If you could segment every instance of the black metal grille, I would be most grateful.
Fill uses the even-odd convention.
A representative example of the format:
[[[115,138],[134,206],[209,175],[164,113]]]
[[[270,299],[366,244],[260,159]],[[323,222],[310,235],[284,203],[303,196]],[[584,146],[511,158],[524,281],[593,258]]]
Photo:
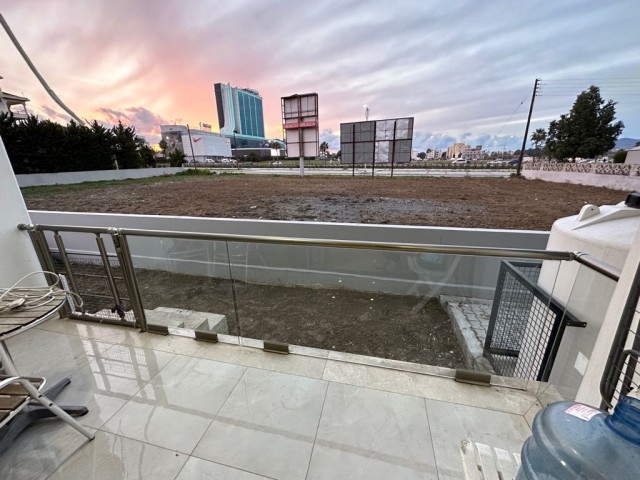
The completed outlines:
[[[557,302],[537,285],[542,263],[502,261],[500,269],[484,349],[484,355],[498,375],[542,381],[547,381],[566,326],[576,326],[585,327],[586,323],[578,321]]]
[[[622,314],[604,371],[600,386],[602,401],[601,408],[611,409],[620,398],[627,395],[631,390],[640,387],[640,334],[639,330],[640,312],[640,265],[636,272],[635,277],[625,303]]]

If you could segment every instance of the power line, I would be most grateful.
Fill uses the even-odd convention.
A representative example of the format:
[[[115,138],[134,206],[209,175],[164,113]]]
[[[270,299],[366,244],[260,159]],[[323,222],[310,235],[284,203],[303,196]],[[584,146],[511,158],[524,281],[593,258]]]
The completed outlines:
[[[52,99],[80,125],[85,125],[85,122],[80,119],[70,108],[66,106],[50,87],[36,68],[20,44],[7,23],[1,13],[0,15],[0,22],[12,42],[36,77]]]

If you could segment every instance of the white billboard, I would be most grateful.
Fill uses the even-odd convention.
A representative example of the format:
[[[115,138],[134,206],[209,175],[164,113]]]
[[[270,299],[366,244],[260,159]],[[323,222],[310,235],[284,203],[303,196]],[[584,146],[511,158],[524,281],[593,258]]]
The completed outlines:
[[[287,148],[287,156],[291,158],[306,157],[317,157],[319,153],[318,97],[317,93],[309,93],[300,95],[296,94],[288,97],[282,97],[282,121],[284,133],[284,138]]]

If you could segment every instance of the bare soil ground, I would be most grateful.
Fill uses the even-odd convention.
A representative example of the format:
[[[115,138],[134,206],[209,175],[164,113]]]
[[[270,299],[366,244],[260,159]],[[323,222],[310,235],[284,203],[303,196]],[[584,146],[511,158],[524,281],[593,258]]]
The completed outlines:
[[[582,206],[588,203],[599,205],[618,203],[626,198],[625,192],[603,188],[512,178],[378,178],[372,179],[340,177],[289,177],[246,175],[214,175],[208,176],[154,178],[137,181],[112,182],[23,189],[28,209],[44,210],[261,219],[482,228],[548,230],[557,218],[577,214]]]
[[[557,218],[578,213],[583,204],[611,204],[625,200],[625,192],[599,188],[511,178],[379,178],[373,179],[333,177],[270,177],[246,175],[221,175],[217,176],[168,177],[140,180],[23,189],[28,209],[66,211],[314,221],[511,229],[548,230]],[[465,364],[449,319],[437,300],[406,296],[374,294],[345,290],[236,284],[239,323],[235,319],[230,282],[223,280],[142,270],[137,273],[145,308],[170,307],[225,314],[232,334],[314,347],[456,368]],[[91,312],[114,306],[106,282],[95,266],[84,266],[89,276],[82,277],[82,293],[90,294],[87,299]]]

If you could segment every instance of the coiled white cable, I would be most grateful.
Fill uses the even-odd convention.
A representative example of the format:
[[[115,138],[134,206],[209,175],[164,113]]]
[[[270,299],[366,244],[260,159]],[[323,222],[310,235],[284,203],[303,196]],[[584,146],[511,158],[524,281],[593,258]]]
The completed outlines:
[[[6,304],[0,306],[0,312],[16,309],[27,310],[34,309],[48,304],[55,300],[55,288],[64,290],[66,294],[70,295],[78,299],[81,306],[83,302],[78,295],[61,286],[60,279],[57,273],[46,271],[34,271],[22,277],[9,288],[0,288],[0,303],[7,302]],[[31,276],[40,274],[48,275],[56,279],[53,283],[47,286],[33,287],[18,287],[22,282]]]

